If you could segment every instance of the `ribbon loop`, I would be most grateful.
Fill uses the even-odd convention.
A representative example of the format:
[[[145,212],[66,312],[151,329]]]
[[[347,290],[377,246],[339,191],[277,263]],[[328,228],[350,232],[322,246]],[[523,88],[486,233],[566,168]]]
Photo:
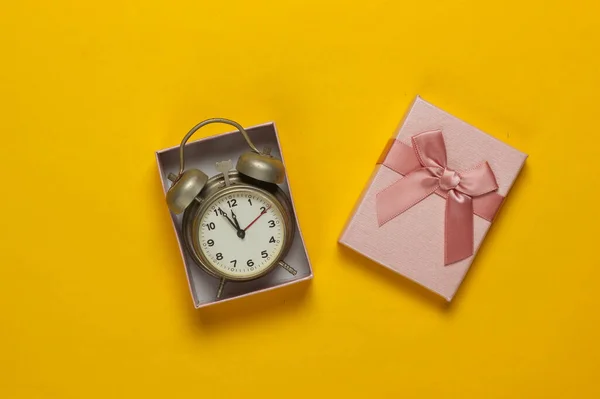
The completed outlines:
[[[421,133],[412,137],[411,140],[414,150],[421,165],[425,167],[435,167],[443,169],[447,166],[447,159],[445,143],[441,131],[437,130],[435,131],[430,131]]]
[[[472,256],[474,252],[473,213],[477,214],[491,221],[502,201],[503,197],[494,193],[499,188],[489,163],[484,162],[469,170],[461,172],[448,169],[445,142],[441,131],[437,130],[417,134],[411,138],[412,152],[400,147],[394,149],[393,144],[383,164],[406,176],[377,194],[376,207],[379,226],[383,225],[431,195],[436,193],[446,198],[445,225],[445,266]],[[418,163],[411,159],[409,154],[413,154]]]

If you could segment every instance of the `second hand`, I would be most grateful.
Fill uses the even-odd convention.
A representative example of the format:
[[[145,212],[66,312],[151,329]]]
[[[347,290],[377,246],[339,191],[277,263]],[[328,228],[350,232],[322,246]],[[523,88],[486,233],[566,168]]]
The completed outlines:
[[[270,209],[270,206],[266,208],[250,223],[250,224],[243,229],[243,231],[245,231],[249,228],[263,215]]]

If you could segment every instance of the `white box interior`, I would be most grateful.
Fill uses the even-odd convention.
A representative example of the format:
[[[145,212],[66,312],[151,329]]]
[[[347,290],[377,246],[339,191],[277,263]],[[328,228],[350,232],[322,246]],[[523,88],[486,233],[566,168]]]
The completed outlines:
[[[284,260],[298,271],[295,276],[280,267],[275,268],[272,272],[258,279],[246,282],[227,282],[223,291],[221,299],[217,300],[216,295],[220,280],[211,276],[200,268],[186,252],[182,231],[182,215],[171,214],[179,245],[185,266],[190,289],[195,306],[197,308],[272,289],[312,278],[312,270],[296,214],[293,198],[287,179],[279,187],[290,197],[294,211],[294,217],[296,221],[296,229],[294,239],[290,249]],[[214,166],[217,161],[232,160],[234,168],[238,158],[242,153],[250,150],[242,135],[235,131],[190,142],[186,145],[185,152],[186,169],[195,168],[200,169],[210,177],[219,174]],[[272,155],[279,157],[283,160],[275,124],[268,123],[246,129],[251,139],[259,149],[268,146],[272,149]],[[179,146],[157,151],[156,156],[163,189],[165,194],[172,184],[167,178],[169,173],[177,174],[179,167]]]

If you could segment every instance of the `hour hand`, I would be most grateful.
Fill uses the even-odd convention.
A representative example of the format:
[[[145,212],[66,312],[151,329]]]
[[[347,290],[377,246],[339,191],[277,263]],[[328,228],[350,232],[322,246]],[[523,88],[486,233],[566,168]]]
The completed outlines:
[[[238,230],[238,227],[236,225],[229,217],[221,208],[218,208],[220,214],[225,217],[232,226],[237,230]]]
[[[236,222],[232,221],[230,217],[221,208],[217,208],[219,209],[219,213],[226,218],[231,225],[236,229],[237,235],[238,237],[243,239],[245,236],[245,232],[239,228],[239,225],[237,224],[237,219],[233,216],[233,212],[232,215],[233,217]]]
[[[234,212],[233,211],[232,209],[231,214],[237,229],[240,230],[241,230],[241,228],[238,221],[236,216]]]
[[[242,229],[241,228],[239,223],[235,214],[232,209],[231,214],[233,219],[236,226],[237,232],[238,237],[243,239],[245,236],[245,231]]]

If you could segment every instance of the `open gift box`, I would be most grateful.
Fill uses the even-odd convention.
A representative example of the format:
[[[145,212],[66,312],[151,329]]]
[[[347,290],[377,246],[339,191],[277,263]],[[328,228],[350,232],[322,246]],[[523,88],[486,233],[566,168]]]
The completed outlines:
[[[221,279],[212,276],[198,266],[187,251],[182,230],[182,215],[170,213],[187,275],[190,290],[195,307],[199,308],[297,283],[311,279],[313,275],[310,262],[296,215],[293,197],[287,179],[279,186],[289,197],[293,213],[295,233],[289,251],[283,260],[295,269],[296,274],[292,274],[278,266],[267,274],[254,280],[243,282],[230,282],[225,285],[220,299],[215,298]],[[215,167],[216,163],[228,160],[237,160],[241,154],[249,151],[241,133],[235,131],[190,142],[185,147],[186,167],[202,170],[210,176],[219,174]],[[251,139],[259,148],[270,147],[272,155],[283,160],[277,132],[274,122],[245,128]],[[179,145],[155,152],[163,189],[166,194],[171,185],[168,177],[170,173],[176,174],[180,167]]]
[[[528,156],[417,97],[393,137],[385,148],[367,185],[341,235],[340,243],[384,266],[416,282],[450,301],[456,293],[503,202]]]

